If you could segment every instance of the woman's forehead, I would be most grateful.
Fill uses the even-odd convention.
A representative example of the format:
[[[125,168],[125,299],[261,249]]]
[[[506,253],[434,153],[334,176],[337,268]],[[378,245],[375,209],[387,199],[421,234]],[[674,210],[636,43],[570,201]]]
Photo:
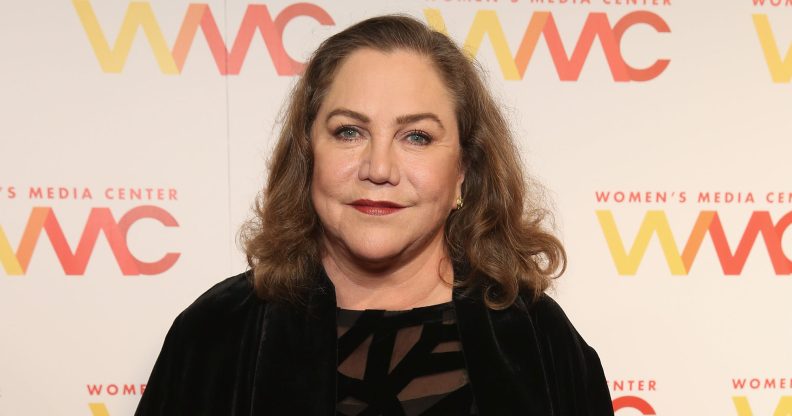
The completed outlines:
[[[428,57],[418,53],[401,49],[385,52],[367,48],[355,51],[346,58],[336,72],[320,108],[320,113],[327,113],[338,108],[346,108],[373,117],[425,113],[435,113],[441,118],[454,117],[452,100],[443,80]]]

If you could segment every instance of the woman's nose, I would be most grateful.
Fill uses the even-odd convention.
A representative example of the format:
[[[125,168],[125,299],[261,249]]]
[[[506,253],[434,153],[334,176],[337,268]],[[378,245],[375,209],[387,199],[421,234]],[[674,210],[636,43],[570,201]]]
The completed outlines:
[[[366,180],[376,184],[386,184],[397,185],[399,181],[399,171],[394,148],[392,140],[384,139],[372,138],[369,141],[364,152],[363,159],[360,166],[359,175],[359,180]]]

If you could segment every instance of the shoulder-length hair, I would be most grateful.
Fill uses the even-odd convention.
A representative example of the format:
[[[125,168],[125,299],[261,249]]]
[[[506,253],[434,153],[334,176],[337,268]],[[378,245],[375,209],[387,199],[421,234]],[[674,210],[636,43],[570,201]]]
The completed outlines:
[[[455,284],[467,289],[481,286],[487,307],[501,310],[512,304],[521,291],[529,292],[535,298],[548,288],[553,278],[563,273],[566,265],[566,255],[563,246],[544,226],[547,212],[539,207],[537,193],[529,194],[529,183],[507,122],[484,83],[480,68],[452,40],[410,16],[390,15],[371,18],[358,23],[325,40],[309,59],[303,74],[296,84],[285,109],[284,124],[272,156],[267,186],[256,201],[255,216],[243,229],[242,238],[256,291],[263,299],[301,302],[306,290],[316,285],[314,278],[321,267],[319,246],[321,226],[310,197],[313,157],[310,141],[311,127],[337,70],[347,57],[359,49],[368,48],[380,51],[407,50],[428,57],[444,81],[454,101],[461,148],[461,161],[465,174],[462,190],[464,201],[462,208],[451,213],[445,224],[444,235],[451,260],[456,264],[465,264],[465,276],[455,276]]]

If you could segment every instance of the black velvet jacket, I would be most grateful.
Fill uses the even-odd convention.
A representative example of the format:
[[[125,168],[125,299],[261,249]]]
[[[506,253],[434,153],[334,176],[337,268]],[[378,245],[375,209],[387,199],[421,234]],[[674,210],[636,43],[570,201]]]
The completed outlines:
[[[336,402],[336,303],[333,285],[323,273],[319,279],[321,284],[309,295],[306,308],[264,302],[255,295],[247,272],[215,285],[177,317],[168,333],[136,412],[137,416],[218,415],[229,416],[280,415],[334,415]],[[468,375],[480,415],[595,416],[613,415],[612,405],[600,361],[595,351],[585,343],[556,302],[546,296],[529,305],[522,297],[507,310],[497,311],[487,308],[479,295],[466,295],[455,288],[453,298]]]

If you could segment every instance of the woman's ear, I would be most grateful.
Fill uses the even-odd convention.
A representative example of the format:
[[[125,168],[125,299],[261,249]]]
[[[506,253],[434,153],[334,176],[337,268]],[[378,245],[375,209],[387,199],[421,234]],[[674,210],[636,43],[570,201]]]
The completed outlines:
[[[465,175],[464,171],[461,171],[458,178],[456,185],[456,189],[457,193],[456,192],[457,197],[462,197],[462,185],[464,181],[465,177]]]
[[[456,184],[455,188],[455,192],[454,205],[456,209],[459,209],[463,200],[462,186],[464,182],[465,176],[465,171],[461,168]]]

